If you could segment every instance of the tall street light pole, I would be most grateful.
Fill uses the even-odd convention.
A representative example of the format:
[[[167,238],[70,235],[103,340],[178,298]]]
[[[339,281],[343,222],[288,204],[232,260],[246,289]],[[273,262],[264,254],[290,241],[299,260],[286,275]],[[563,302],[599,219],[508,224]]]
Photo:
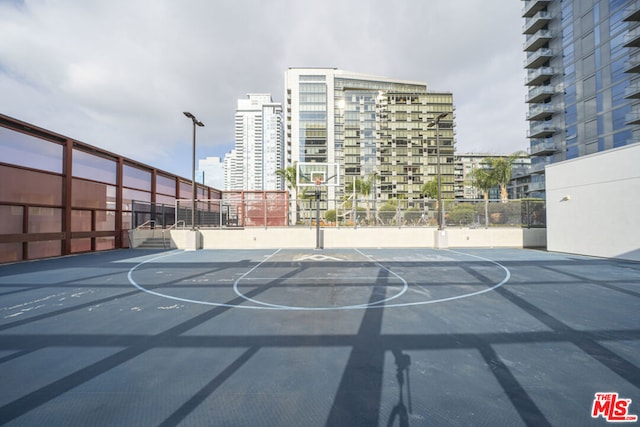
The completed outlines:
[[[441,113],[433,120],[427,124],[427,127],[431,127],[435,126],[436,136],[436,140],[437,170],[437,193],[439,214],[438,217],[438,229],[441,230],[444,228],[444,213],[445,215],[443,204],[442,202],[441,189],[440,148],[439,139],[439,124],[440,120],[449,114],[445,112],[446,113]]]
[[[192,113],[188,112],[182,113],[188,118],[192,119],[193,125],[192,152],[192,201],[191,224],[191,231],[195,231],[195,220],[196,198],[195,168],[196,150],[196,126],[204,127],[204,124],[195,117]]]

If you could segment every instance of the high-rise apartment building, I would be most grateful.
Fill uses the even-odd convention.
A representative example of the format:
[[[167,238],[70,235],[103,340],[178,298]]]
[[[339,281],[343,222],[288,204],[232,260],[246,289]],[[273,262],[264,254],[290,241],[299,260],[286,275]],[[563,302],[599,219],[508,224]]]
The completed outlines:
[[[440,158],[441,192],[443,198],[450,199],[454,197],[454,185],[453,102],[451,93],[415,93],[387,92],[379,95],[377,102],[377,160],[376,167],[379,174],[378,197],[384,199],[402,199],[415,200],[423,198],[421,191],[424,184],[432,180],[437,180],[438,166],[438,153]],[[437,115],[444,112],[449,113],[438,124],[439,137],[436,142],[436,127],[428,125]]]
[[[283,190],[282,180],[276,175],[275,171],[283,167],[282,107],[280,103],[273,102],[270,94],[248,94],[246,99],[238,100],[235,116],[235,149],[225,157],[225,190]]]
[[[348,184],[355,178],[368,179],[375,176],[373,194],[376,200],[400,199],[415,200],[422,198],[420,190],[423,183],[436,178],[437,151],[440,152],[443,197],[453,197],[453,169],[454,131],[453,98],[451,93],[429,92],[425,83],[392,79],[328,68],[291,68],[285,72],[286,132],[286,164],[290,166],[297,162],[327,162],[340,164],[340,182]],[[440,113],[449,113],[439,121],[439,150],[436,149],[436,127],[430,124]],[[345,188],[329,188],[329,198],[337,198],[343,194]]]
[[[235,148],[225,155],[223,162],[224,178],[224,190],[242,189],[242,180],[241,163],[238,158]]]
[[[530,124],[531,181],[528,190],[529,196],[545,197],[545,165],[629,144],[639,140],[640,108],[640,1],[634,0],[526,0],[523,9],[526,59],[524,65],[527,72],[525,83],[529,89],[526,100],[529,105],[528,119]]]

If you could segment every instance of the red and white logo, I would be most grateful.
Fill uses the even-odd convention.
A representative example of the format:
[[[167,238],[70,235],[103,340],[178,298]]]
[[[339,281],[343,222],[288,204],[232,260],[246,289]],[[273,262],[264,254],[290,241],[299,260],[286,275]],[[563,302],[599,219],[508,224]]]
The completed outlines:
[[[601,416],[608,422],[635,422],[639,419],[637,415],[632,415],[628,413],[632,400],[630,399],[619,398],[618,393],[612,392],[608,392],[604,393],[596,393],[593,403],[591,415],[593,419]]]

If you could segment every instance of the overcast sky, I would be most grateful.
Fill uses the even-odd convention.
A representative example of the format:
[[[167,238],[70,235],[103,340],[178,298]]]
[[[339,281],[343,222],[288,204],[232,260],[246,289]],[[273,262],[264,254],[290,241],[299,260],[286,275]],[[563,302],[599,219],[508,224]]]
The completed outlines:
[[[430,90],[453,92],[456,110],[457,152],[511,153],[528,147],[526,136],[521,1],[509,0],[123,0],[0,0],[0,109],[2,113],[185,177],[191,177],[191,122],[181,112],[192,111],[206,126],[197,132],[197,157],[222,156],[233,147],[236,100],[251,92],[271,93],[275,102],[283,102],[283,75],[288,67],[334,67],[353,72],[424,82]]]

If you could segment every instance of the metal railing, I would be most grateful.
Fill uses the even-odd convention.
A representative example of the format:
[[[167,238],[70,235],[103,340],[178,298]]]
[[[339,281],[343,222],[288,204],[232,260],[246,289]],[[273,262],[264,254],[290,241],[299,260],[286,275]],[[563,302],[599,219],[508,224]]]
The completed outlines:
[[[437,227],[440,209],[436,200],[375,200],[371,198],[341,199],[327,199],[321,196],[320,200],[309,198],[278,200],[261,199],[245,200],[238,204],[231,203],[227,200],[197,200],[195,208],[195,228],[275,227],[316,226],[317,222],[324,227]],[[445,227],[546,227],[546,210],[545,201],[538,199],[521,199],[508,201],[475,199],[443,200]],[[169,227],[155,226],[168,230],[180,227],[184,228],[191,227],[191,210],[193,203],[189,200],[178,200],[174,206],[176,222]]]
[[[353,202],[349,200],[319,200],[320,216],[320,226],[351,227],[438,227],[439,207],[436,200],[426,200],[410,201],[406,200],[378,201],[362,199]],[[537,199],[524,199],[503,201],[497,200],[456,200],[443,201],[445,227],[494,227],[498,226],[517,227],[546,227],[545,201]],[[312,226],[316,225],[316,200],[301,199],[291,201],[290,224]]]
[[[154,220],[148,220],[143,223],[137,226],[136,229],[155,229],[156,227],[156,221]]]

